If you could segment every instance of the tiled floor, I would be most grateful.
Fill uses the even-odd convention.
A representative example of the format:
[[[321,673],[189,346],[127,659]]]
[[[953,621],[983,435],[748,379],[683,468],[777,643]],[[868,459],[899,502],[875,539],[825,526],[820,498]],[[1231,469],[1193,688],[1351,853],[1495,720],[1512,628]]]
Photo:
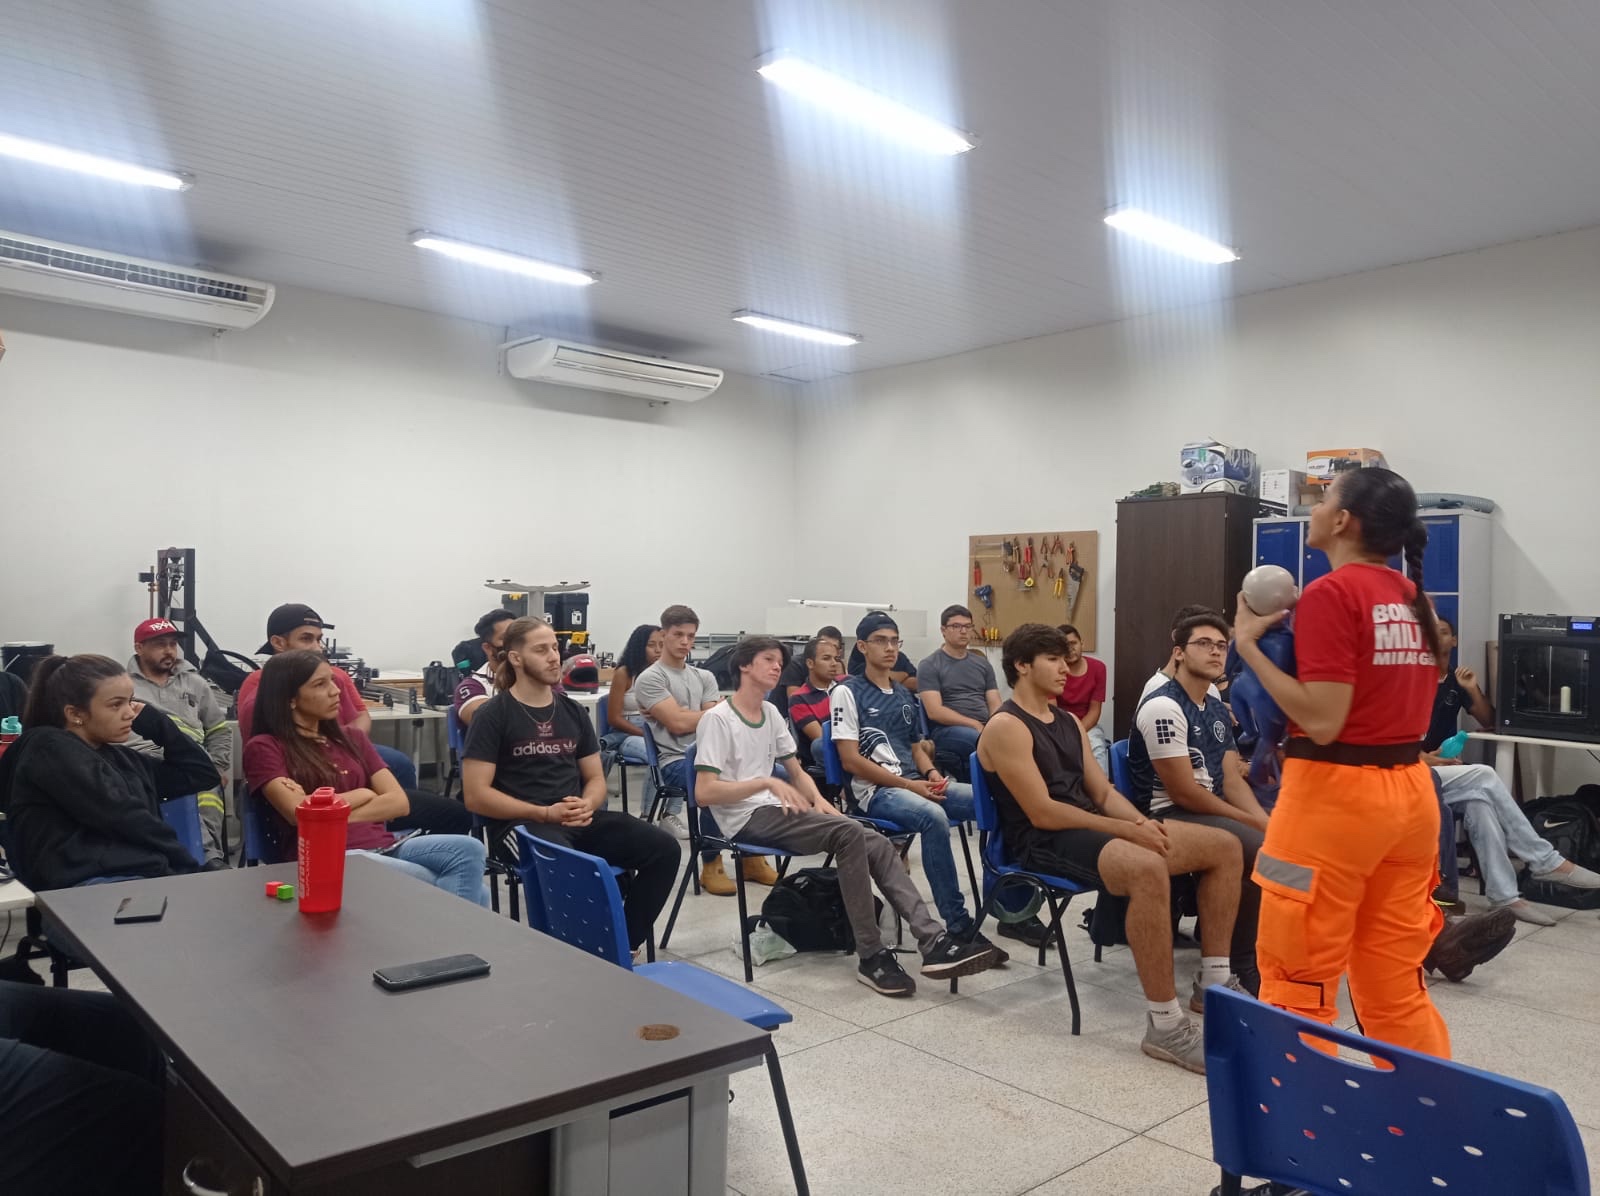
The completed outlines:
[[[1127,949],[1110,949],[1099,965],[1081,928],[1068,939],[1082,1007],[1082,1035],[1069,1035],[1069,1008],[1055,956],[1043,971],[1015,944],[1009,966],[961,981],[958,997],[927,981],[910,1000],[884,999],[856,981],[854,958],[804,954],[758,967],[755,985],[790,1010],[795,1020],[776,1034],[813,1193],[823,1196],[1035,1193],[1039,1196],[1204,1195],[1215,1185],[1204,1079],[1139,1053],[1145,1008]],[[1457,1060],[1550,1087],[1563,1096],[1580,1127],[1590,1158],[1591,1183],[1600,1181],[1600,916],[1545,906],[1561,923],[1545,930],[1520,925],[1516,942],[1462,985],[1436,981],[1434,995],[1450,1026]],[[734,1076],[728,1191],[746,1196],[793,1191],[764,1068]],[[736,905],[732,899],[690,894],[665,958],[686,958],[736,979],[742,974],[735,944]],[[1195,970],[1195,955],[1178,953],[1179,976]],[[74,972],[73,985],[99,988],[91,973]],[[1354,1025],[1346,999],[1342,1025]]]

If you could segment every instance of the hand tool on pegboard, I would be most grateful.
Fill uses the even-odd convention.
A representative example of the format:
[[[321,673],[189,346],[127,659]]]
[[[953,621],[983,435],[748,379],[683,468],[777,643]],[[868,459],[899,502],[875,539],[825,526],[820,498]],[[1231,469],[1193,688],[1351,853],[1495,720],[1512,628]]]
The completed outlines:
[[[1088,571],[1078,562],[1076,545],[1073,541],[1067,547],[1068,566],[1067,607],[1068,622],[1072,622],[1075,616],[1082,585]]]

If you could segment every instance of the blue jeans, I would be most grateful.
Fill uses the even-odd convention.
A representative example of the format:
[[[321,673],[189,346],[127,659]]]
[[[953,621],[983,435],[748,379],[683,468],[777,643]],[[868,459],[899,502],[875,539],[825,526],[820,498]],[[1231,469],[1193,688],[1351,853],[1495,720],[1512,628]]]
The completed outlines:
[[[970,780],[970,754],[976,750],[980,732],[975,728],[942,724],[930,721],[930,735],[935,746],[936,764],[956,779],[962,781]]]
[[[422,881],[485,907],[491,903],[485,878],[486,850],[478,840],[462,835],[415,835],[402,842],[388,855],[371,852],[357,852]]]
[[[394,774],[402,789],[414,789],[418,787],[417,770],[410,756],[391,746],[382,744],[373,744],[374,748],[389,770]]]
[[[1463,820],[1469,838],[1477,854],[1485,884],[1486,895],[1493,905],[1504,905],[1517,899],[1519,892],[1511,855],[1527,863],[1533,875],[1553,871],[1565,861],[1551,844],[1535,832],[1528,819],[1490,765],[1470,764],[1435,768],[1443,801],[1448,807],[1463,807]]]
[[[870,817],[890,821],[920,835],[922,864],[932,890],[936,906],[950,933],[959,934],[970,928],[972,920],[966,909],[950,842],[951,827],[956,823],[971,821],[975,815],[971,785],[950,781],[942,802],[925,799],[908,790],[884,788],[877,789],[863,808]]]

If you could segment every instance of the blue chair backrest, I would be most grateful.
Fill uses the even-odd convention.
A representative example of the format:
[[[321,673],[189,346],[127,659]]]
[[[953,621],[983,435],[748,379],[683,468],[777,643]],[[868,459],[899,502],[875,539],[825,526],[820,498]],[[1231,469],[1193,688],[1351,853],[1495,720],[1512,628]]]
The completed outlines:
[[[970,754],[969,763],[975,820],[980,831],[995,835],[999,833],[1000,828],[997,809],[976,750]]]
[[[697,809],[695,794],[696,787],[695,760],[696,753],[695,746],[691,745],[684,756],[685,793],[688,810],[692,813]]]
[[[1578,1194],[1589,1192],[1587,1165],[1578,1129],[1560,1096],[1550,1090],[1333,1029],[1214,986],[1206,994],[1205,1043],[1214,1158],[1230,1173],[1275,1179],[1319,1191],[1379,1194],[1421,1192]],[[1383,1070],[1316,1050],[1302,1041],[1302,1032],[1384,1060],[1393,1070]]]
[[[535,838],[522,827],[517,827],[518,867],[527,893],[539,893],[545,926],[535,928],[591,954],[631,970],[631,954],[627,944],[621,900],[611,866],[598,857]],[[530,899],[530,919],[534,916]]]
[[[466,731],[459,718],[457,710],[453,705],[446,713],[448,749],[459,759],[464,749]]]
[[[651,724],[647,719],[642,727],[646,733],[642,736],[647,764],[652,773],[659,779],[660,767],[659,751],[653,733]]]
[[[191,794],[165,800],[160,803],[160,810],[163,820],[173,829],[181,843],[198,864],[206,862],[197,795]]]
[[[1110,777],[1113,787],[1125,797],[1132,797],[1132,777],[1129,759],[1129,741],[1125,739],[1113,742],[1109,748]]]
[[[598,734],[602,738],[610,732],[608,706],[609,692],[603,691],[600,695],[600,699],[596,705],[596,715]]]
[[[833,743],[831,733],[831,725],[829,721],[822,721],[819,742],[825,780],[829,785],[842,786],[848,782],[848,777],[843,768],[837,749]]]

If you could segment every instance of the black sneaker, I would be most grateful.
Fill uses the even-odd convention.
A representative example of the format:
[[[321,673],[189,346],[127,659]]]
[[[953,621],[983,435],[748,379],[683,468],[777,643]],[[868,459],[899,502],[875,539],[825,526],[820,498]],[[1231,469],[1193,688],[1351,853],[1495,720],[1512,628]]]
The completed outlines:
[[[985,936],[978,932],[975,923],[962,932],[951,935],[958,942],[964,944],[975,944],[989,948],[993,953],[993,959],[990,966],[1001,966],[1009,962],[1010,955],[1004,950],[993,943]]]
[[[1041,945],[1051,948],[1055,947],[1055,936],[1038,917],[1031,917],[1023,921],[1014,923],[1000,922],[998,928],[998,935],[1019,941],[1036,952]]]
[[[942,933],[923,955],[922,975],[941,979],[971,975],[987,970],[995,961],[996,948],[988,942],[967,944],[961,942],[947,933]]]
[[[911,997],[915,991],[914,980],[903,970],[891,949],[884,948],[859,963],[857,980],[884,995],[894,997]]]
[[[1515,933],[1516,917],[1511,909],[1503,907],[1486,913],[1448,920],[1431,947],[1423,966],[1429,972],[1439,971],[1451,982],[1464,981],[1477,966],[1489,961],[1511,942]]]

